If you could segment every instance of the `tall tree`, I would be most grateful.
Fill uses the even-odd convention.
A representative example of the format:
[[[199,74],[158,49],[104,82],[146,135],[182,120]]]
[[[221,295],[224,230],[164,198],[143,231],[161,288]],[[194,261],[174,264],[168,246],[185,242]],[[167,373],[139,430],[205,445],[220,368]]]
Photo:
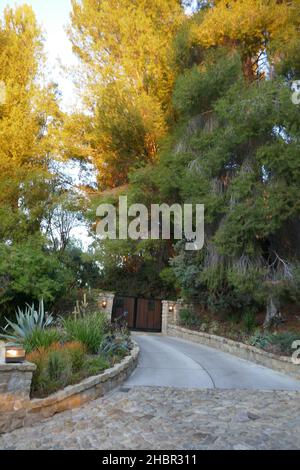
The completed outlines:
[[[252,81],[266,71],[263,67],[267,57],[271,66],[278,58],[278,54],[284,54],[284,48],[288,48],[298,37],[300,22],[300,0],[219,0],[213,2],[211,7],[207,12],[201,25],[195,25],[192,31],[191,36],[205,47],[226,46],[234,49],[239,48],[242,57],[244,74],[248,81]]]
[[[40,224],[43,214],[43,206],[48,197],[48,182],[50,175],[48,168],[49,156],[54,147],[54,135],[60,124],[60,113],[56,98],[56,91],[53,85],[44,85],[41,72],[44,64],[42,37],[41,31],[36,22],[35,16],[31,8],[27,5],[14,9],[6,8],[0,24],[0,79],[5,90],[5,99],[0,106],[0,209],[2,214],[0,238],[5,239],[13,237],[26,237],[27,230],[32,233],[39,229]]]
[[[170,47],[175,34],[184,16],[182,7],[179,1],[149,0],[136,1],[126,0],[72,0],[71,26],[69,32],[74,51],[81,60],[85,70],[86,85],[85,94],[86,102],[92,115],[92,124],[84,133],[89,143],[88,151],[99,172],[99,180],[103,187],[114,187],[126,182],[129,169],[139,164],[156,159],[158,141],[166,132],[168,119],[171,119],[171,96],[174,79],[174,73],[170,60]],[[81,150],[85,156],[87,152],[86,146]]]

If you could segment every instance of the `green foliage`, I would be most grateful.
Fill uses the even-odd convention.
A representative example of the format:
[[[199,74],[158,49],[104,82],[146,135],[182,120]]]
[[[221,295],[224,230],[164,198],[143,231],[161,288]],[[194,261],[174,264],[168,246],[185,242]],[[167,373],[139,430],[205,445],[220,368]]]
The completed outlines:
[[[84,369],[85,361],[86,359],[85,348],[72,348],[68,350],[69,359],[70,357],[72,371],[73,373],[77,373],[83,369]]]
[[[241,77],[241,62],[238,54],[232,55],[225,55],[223,50],[220,54],[209,54],[206,58],[202,67],[195,65],[178,77],[173,96],[174,105],[177,110],[184,115],[191,116],[210,110],[213,104],[235,83],[237,79]]]
[[[265,334],[262,334],[260,330],[257,330],[249,339],[248,341],[251,346],[257,347],[262,349],[266,349],[267,348],[269,343],[268,338]]]
[[[67,339],[70,341],[78,341],[85,345],[89,353],[94,354],[98,352],[99,348],[105,334],[107,327],[107,321],[104,313],[97,312],[78,319],[71,317],[62,320],[62,325],[66,333]]]
[[[0,292],[0,303],[3,310],[9,313],[15,304],[42,298],[49,302],[63,294],[73,278],[72,272],[64,265],[56,254],[44,249],[44,241],[39,237],[29,237],[27,241],[8,246],[0,242],[0,279],[2,279],[2,288]]]
[[[200,325],[201,323],[200,319],[192,310],[188,309],[181,309],[179,315],[181,324],[187,327],[196,327]]]
[[[256,347],[263,349],[270,352],[291,356],[295,350],[292,347],[294,341],[298,341],[300,338],[300,334],[292,331],[279,332],[271,333],[262,333],[258,330],[253,336],[249,338],[249,344]]]
[[[109,367],[109,363],[106,358],[100,355],[101,356],[90,357],[85,360],[84,365],[85,374],[88,376],[92,376],[97,375],[104,371],[105,369]]]
[[[99,353],[105,357],[112,358],[114,357],[121,358],[129,354],[130,348],[130,340],[129,335],[121,332],[113,332],[115,333],[110,333],[104,337],[102,341],[100,346]]]
[[[24,346],[27,354],[37,349],[42,348],[49,348],[52,344],[60,342],[64,335],[59,330],[51,328],[44,329],[36,328],[25,338],[24,342]]]
[[[27,356],[28,360],[36,365],[36,370],[33,375],[32,388],[32,395],[41,397],[46,396],[68,385],[79,382],[83,379],[92,375],[97,375],[110,366],[110,363],[103,356],[94,356],[86,355],[86,349],[80,342],[72,342],[70,343],[55,343],[48,347],[42,347],[32,352]]]
[[[242,317],[242,321],[243,327],[246,331],[247,333],[251,333],[255,328],[256,326],[256,322],[255,313],[250,309],[249,309],[245,311]]]
[[[10,321],[6,319],[7,323],[6,328],[5,326],[4,331],[9,333],[1,334],[0,337],[5,339],[23,343],[23,342],[32,338],[32,334],[36,332],[36,330],[42,330],[48,327],[53,323],[53,319],[52,315],[48,315],[45,311],[44,306],[44,301],[40,299],[38,310],[35,310],[34,304],[31,306],[28,304],[23,312],[18,306],[18,310],[16,313],[16,323]]]
[[[202,13],[195,15],[191,18],[183,23],[183,24],[179,29],[173,43],[173,61],[176,68],[178,72],[182,72],[187,69],[191,68],[195,63],[197,64],[202,63],[205,52],[204,48],[192,40],[190,33],[191,27],[195,22],[199,24],[202,18]]]
[[[55,382],[59,382],[59,386],[64,386],[67,384],[71,374],[71,366],[70,361],[68,355],[61,351],[52,351],[49,355],[46,367],[47,371],[50,381]]]
[[[278,348],[280,352],[284,354],[291,355],[296,350],[292,348],[292,346],[294,341],[299,341],[300,339],[300,335],[299,333],[291,332],[280,332],[273,334],[272,334],[268,336],[268,340],[271,345],[273,345]]]

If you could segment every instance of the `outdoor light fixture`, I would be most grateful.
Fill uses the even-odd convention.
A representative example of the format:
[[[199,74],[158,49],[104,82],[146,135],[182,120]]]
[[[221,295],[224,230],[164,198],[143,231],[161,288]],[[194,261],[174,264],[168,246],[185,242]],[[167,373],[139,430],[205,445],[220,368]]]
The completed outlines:
[[[175,306],[171,305],[169,307],[169,311],[171,314],[174,310],[174,307]]]
[[[25,350],[23,346],[19,345],[6,344],[5,349],[5,362],[8,363],[23,363],[25,360]]]
[[[104,300],[102,302],[102,308],[104,308],[104,310],[107,306],[107,302],[108,301]]]

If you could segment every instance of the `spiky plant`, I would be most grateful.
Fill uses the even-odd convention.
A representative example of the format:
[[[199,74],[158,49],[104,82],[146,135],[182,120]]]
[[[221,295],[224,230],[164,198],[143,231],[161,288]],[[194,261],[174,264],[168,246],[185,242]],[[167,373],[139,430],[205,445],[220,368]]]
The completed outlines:
[[[0,334],[0,338],[20,343],[22,343],[35,331],[39,329],[44,329],[50,326],[53,322],[53,316],[46,313],[45,311],[43,299],[39,300],[39,304],[38,310],[36,310],[33,303],[31,307],[28,303],[24,311],[18,307],[16,314],[16,322],[12,322],[6,318],[7,324],[3,330],[4,334]]]

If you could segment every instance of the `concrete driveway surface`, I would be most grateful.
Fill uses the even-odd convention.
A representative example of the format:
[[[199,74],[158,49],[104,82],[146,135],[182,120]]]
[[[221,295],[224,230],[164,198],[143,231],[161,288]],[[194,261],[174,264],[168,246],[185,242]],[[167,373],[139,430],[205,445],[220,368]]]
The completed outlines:
[[[134,338],[140,346],[141,350],[138,367],[124,385],[125,387],[152,386],[205,389],[234,389],[265,390],[288,390],[293,391],[300,390],[300,381],[270,369],[236,357],[218,350],[180,339],[152,334],[134,334]]]

